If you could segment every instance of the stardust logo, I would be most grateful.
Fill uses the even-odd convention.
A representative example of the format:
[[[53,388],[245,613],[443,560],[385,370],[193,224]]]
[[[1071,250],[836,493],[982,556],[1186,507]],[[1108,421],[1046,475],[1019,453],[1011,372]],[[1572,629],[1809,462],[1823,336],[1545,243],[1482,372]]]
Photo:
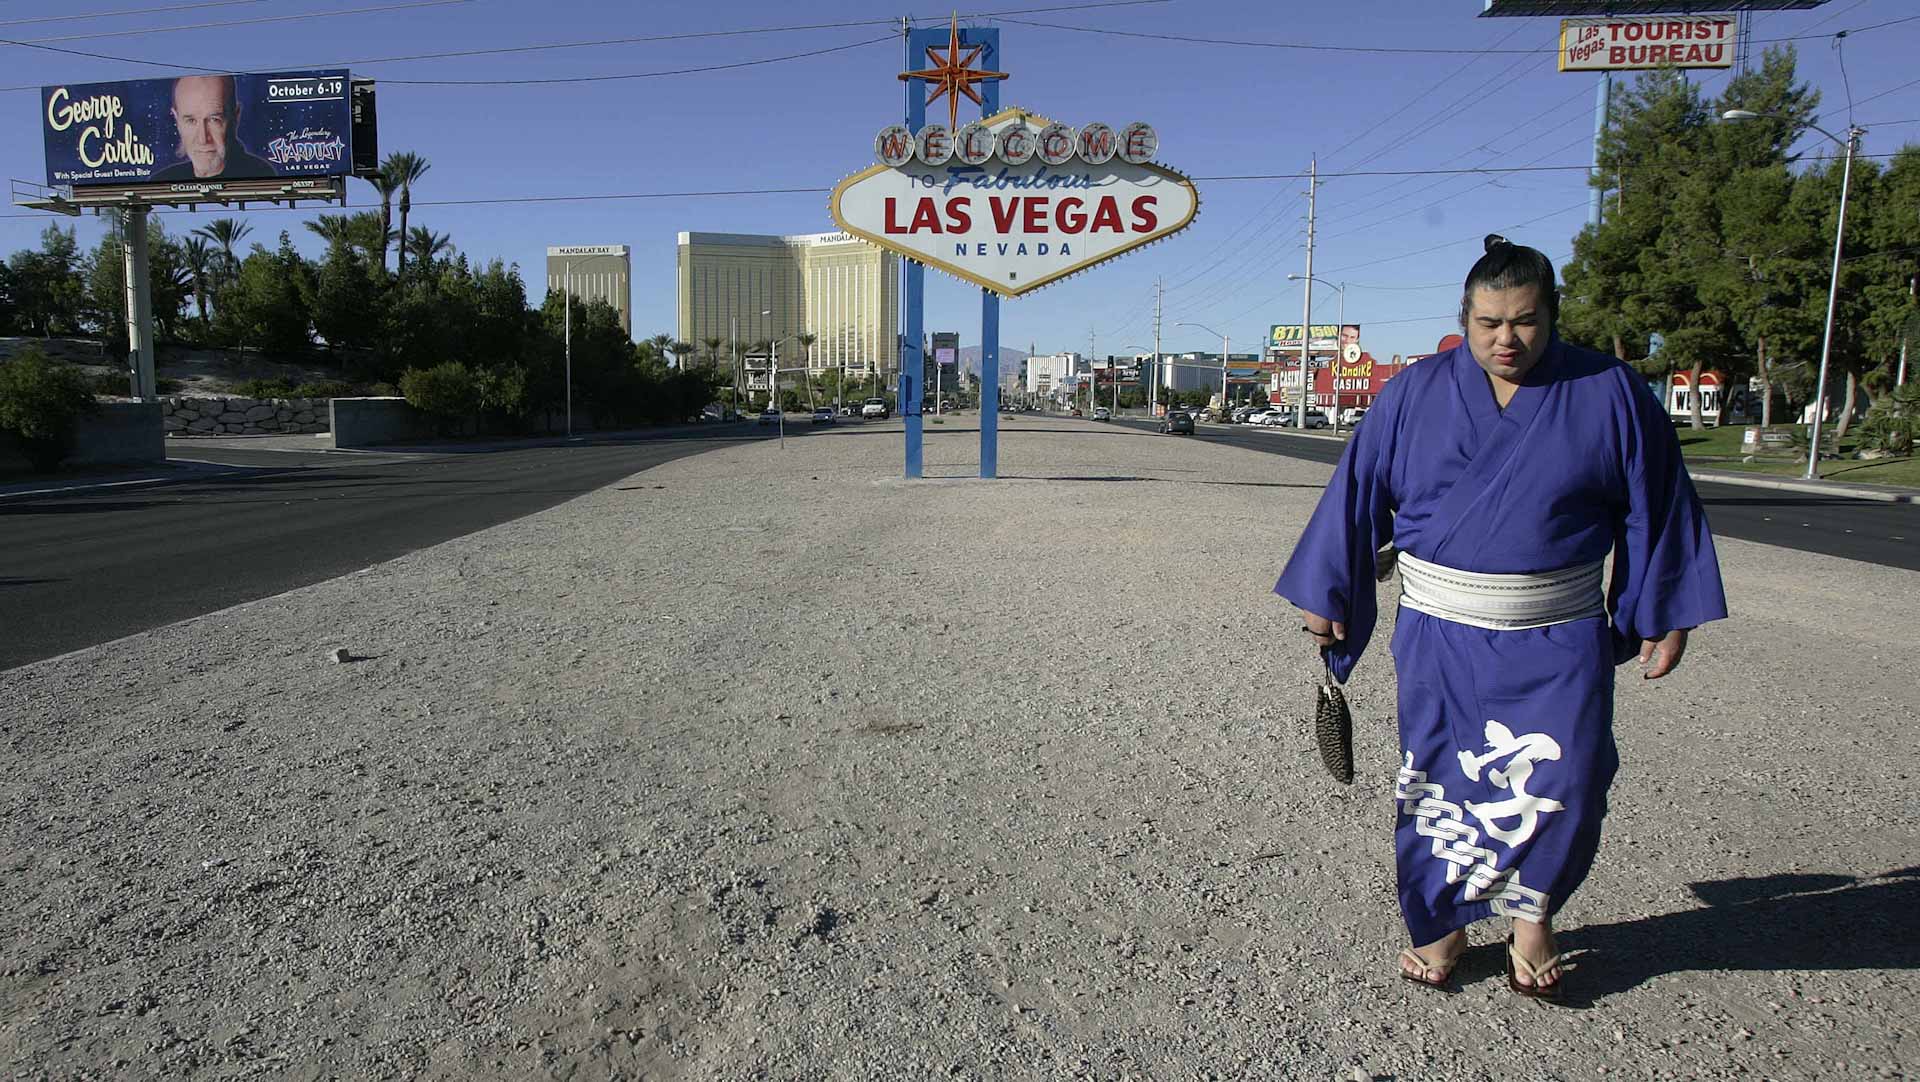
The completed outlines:
[[[283,166],[317,162],[322,163],[338,163],[344,161],[346,153],[346,143],[328,129],[307,129],[298,133],[290,132],[269,142],[266,151],[267,159],[273,164]]]
[[[875,165],[839,184],[830,201],[833,216],[844,232],[1005,296],[1017,296],[1184,229],[1197,212],[1198,194],[1187,177],[1152,161],[1159,149],[1156,132],[1143,122],[1118,130],[1093,122],[1078,129],[1015,108],[955,130],[929,123],[916,135],[897,125],[879,131],[874,143]]]

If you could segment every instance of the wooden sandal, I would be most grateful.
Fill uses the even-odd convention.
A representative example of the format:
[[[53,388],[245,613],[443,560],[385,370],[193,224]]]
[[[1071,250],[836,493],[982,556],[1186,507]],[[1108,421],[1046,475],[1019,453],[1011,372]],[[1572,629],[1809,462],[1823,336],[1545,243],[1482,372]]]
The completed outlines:
[[[1507,940],[1507,979],[1511,991],[1524,997],[1548,1001],[1560,1000],[1562,980],[1557,979],[1550,983],[1543,982],[1545,977],[1558,971],[1564,977],[1564,954],[1557,954],[1537,966],[1520,953],[1514,945],[1514,938],[1510,935]],[[1526,975],[1532,983],[1523,985],[1517,979],[1517,971]]]
[[[1399,975],[1404,980],[1431,990],[1452,994],[1460,990],[1452,982],[1452,972],[1464,951],[1457,952],[1451,957],[1439,963],[1430,962],[1416,950],[1408,946],[1400,951],[1399,959],[1410,962],[1418,968],[1419,976],[1400,968]],[[1428,974],[1438,972],[1443,975],[1437,980],[1428,979]]]

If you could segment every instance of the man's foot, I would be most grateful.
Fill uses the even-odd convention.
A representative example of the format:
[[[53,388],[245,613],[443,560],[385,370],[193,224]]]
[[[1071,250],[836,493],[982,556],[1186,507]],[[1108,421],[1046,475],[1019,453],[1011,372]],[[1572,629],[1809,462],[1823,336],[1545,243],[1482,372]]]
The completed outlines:
[[[1403,949],[1398,959],[1402,977],[1413,982],[1445,990],[1450,982],[1452,970],[1467,946],[1465,930],[1458,930],[1439,940],[1423,946]]]
[[[1509,982],[1515,992],[1541,998],[1558,998],[1564,962],[1550,928],[1530,921],[1514,920],[1513,933],[1508,940],[1509,956]]]

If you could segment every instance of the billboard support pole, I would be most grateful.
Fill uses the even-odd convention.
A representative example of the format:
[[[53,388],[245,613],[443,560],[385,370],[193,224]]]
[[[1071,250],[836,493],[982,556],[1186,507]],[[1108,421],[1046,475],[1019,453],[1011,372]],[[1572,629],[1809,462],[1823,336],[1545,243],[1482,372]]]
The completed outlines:
[[[902,294],[905,310],[899,338],[901,353],[897,376],[896,400],[905,426],[905,477],[912,479],[923,477],[923,424],[920,412],[920,380],[923,374],[924,266],[911,259],[901,259]],[[917,134],[925,122],[925,93],[913,79],[903,81],[906,114],[905,125],[910,133]],[[915,69],[916,39],[921,32],[908,29],[904,36],[906,71]]]
[[[149,210],[142,205],[121,210],[124,231],[123,261],[129,346],[130,378],[132,397],[144,401],[154,401],[157,397],[154,361],[147,225]]]
[[[979,476],[984,479],[997,479],[1000,297],[990,291],[981,289],[981,318],[980,463]],[[995,29],[976,29],[968,32],[973,42],[984,46],[981,66],[988,70],[1004,70],[999,52],[999,31]],[[988,79],[980,87],[983,120],[1000,110],[999,80]]]

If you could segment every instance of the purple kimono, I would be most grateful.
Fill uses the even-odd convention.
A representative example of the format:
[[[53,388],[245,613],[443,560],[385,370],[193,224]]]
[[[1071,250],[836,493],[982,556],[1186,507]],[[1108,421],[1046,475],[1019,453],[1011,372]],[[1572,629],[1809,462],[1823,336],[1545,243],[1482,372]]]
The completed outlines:
[[[1446,569],[1503,574],[1544,573],[1613,558],[1605,615],[1525,630],[1488,630],[1401,607],[1391,646],[1399,682],[1398,709],[1403,763],[1396,786],[1398,881],[1403,914],[1414,944],[1427,943],[1497,913],[1541,922],[1558,910],[1592,867],[1617,757],[1612,730],[1614,666],[1636,656],[1642,641],[1727,615],[1707,520],[1682,460],[1670,420],[1639,377],[1619,360],[1562,343],[1556,336],[1503,412],[1487,377],[1465,344],[1406,369],[1387,384],[1350,444],[1274,590],[1302,609],[1346,624],[1346,638],[1326,653],[1336,677],[1345,681],[1374,631],[1376,552],[1387,544]]]

